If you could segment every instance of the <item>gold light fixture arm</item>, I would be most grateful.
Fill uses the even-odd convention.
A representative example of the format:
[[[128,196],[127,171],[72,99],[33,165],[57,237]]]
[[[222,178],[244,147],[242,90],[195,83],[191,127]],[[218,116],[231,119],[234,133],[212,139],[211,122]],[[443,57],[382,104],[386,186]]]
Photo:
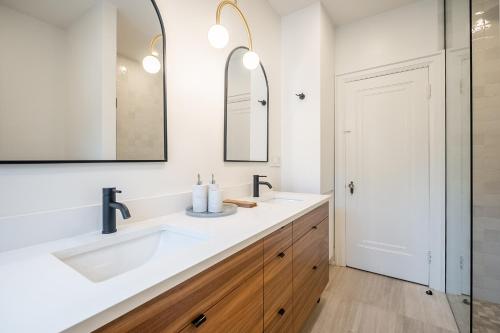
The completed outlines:
[[[157,56],[159,55],[155,48],[159,40],[163,37],[162,34],[159,34],[152,38],[150,45],[151,53],[151,54]]]
[[[221,15],[222,11],[226,6],[230,6],[231,7],[238,13],[242,20],[245,26],[248,35],[249,43],[249,50],[253,52],[253,44],[251,31],[249,25],[245,16],[243,13],[239,8],[236,0],[222,0],[219,4],[217,8],[216,15],[216,24],[220,25],[221,19]]]

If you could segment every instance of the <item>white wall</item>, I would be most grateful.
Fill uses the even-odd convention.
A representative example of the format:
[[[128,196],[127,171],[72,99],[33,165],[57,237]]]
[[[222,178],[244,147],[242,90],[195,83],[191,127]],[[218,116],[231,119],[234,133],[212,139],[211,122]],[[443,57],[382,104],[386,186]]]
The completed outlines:
[[[335,111],[334,91],[335,87],[335,31],[326,11],[322,9],[320,24],[321,34],[320,38],[321,42],[320,51],[320,65],[321,69],[320,73],[321,91],[321,193],[332,193],[334,184],[334,139],[335,135],[334,131]]]
[[[285,191],[331,194],[333,190],[334,176],[334,86],[335,78],[334,53],[335,31],[325,10],[319,1],[308,7],[284,17],[282,21],[283,69],[283,104],[282,121],[283,125],[282,168],[282,186]],[[333,242],[334,236],[333,213],[333,200],[330,205],[330,258],[333,258]],[[295,94],[302,92],[306,94],[305,100],[300,100]]]
[[[67,122],[66,132],[68,145],[66,155],[68,159],[79,160],[114,160],[116,156],[116,113],[115,109],[116,87],[116,32],[117,12],[115,7],[106,1],[97,3],[67,29],[68,47],[68,80],[69,84]]]
[[[212,49],[207,40],[207,31],[214,23],[217,0],[157,0],[158,6],[163,16],[167,34],[167,82],[169,163],[50,165],[38,165],[18,166],[0,165],[0,217],[44,211],[99,204],[101,200],[101,188],[107,186],[117,186],[125,191],[118,199],[139,198],[184,191],[189,191],[195,180],[196,173],[200,172],[206,182],[211,173],[215,173],[218,180],[224,186],[234,185],[251,182],[251,174],[268,175],[270,181],[276,188],[280,188],[280,170],[261,163],[223,163],[224,75],[226,57],[234,47],[246,44],[245,32],[238,18],[230,11],[224,12],[223,23],[230,29],[231,39],[229,47],[223,50]],[[239,4],[246,14],[253,32],[255,48],[267,70],[270,86],[270,156],[280,156],[281,69],[280,18],[271,8],[266,0],[241,0]],[[0,233],[4,221],[0,219]]]
[[[29,156],[33,159],[60,158],[64,155],[65,145],[63,125],[64,119],[63,115],[67,107],[65,98],[66,92],[66,40],[64,31],[51,25],[0,5],[0,150],[0,155],[3,159],[22,160]]]
[[[334,154],[334,56],[334,29],[320,1],[285,17],[282,21],[283,69],[283,113],[282,118],[283,126],[282,181],[283,189],[289,191],[319,193],[329,193],[333,190]],[[301,101],[296,95],[303,92],[307,97]]]
[[[336,28],[336,71],[337,75],[425,56],[440,51],[444,48],[443,0],[421,0],[412,4],[355,22],[340,26]]]
[[[282,121],[283,125],[282,170],[282,184],[284,190],[293,192],[300,191],[314,193],[320,193],[320,163],[321,155],[320,146],[321,134],[320,117],[321,112],[320,75],[320,24],[321,6],[319,2],[282,18],[283,86],[283,106]],[[295,94],[303,93],[307,96],[305,100],[300,100]]]

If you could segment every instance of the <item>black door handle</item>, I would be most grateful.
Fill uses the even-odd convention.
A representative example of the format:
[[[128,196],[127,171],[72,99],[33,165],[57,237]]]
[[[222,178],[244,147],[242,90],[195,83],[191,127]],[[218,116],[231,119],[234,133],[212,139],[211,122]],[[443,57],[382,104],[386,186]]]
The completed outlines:
[[[284,308],[281,308],[278,312],[279,315],[282,316],[284,315],[286,311],[285,310]]]
[[[351,181],[348,185],[349,190],[350,188],[350,194],[353,195],[354,193],[355,186],[353,181]]]
[[[192,324],[197,328],[201,326],[205,321],[206,323],[207,317],[203,314],[200,315],[192,321]]]
[[[317,270],[318,267],[317,266],[313,266],[312,270],[313,268],[313,270]]]
[[[285,257],[285,253],[283,252],[282,252],[278,254],[278,257],[282,258]]]

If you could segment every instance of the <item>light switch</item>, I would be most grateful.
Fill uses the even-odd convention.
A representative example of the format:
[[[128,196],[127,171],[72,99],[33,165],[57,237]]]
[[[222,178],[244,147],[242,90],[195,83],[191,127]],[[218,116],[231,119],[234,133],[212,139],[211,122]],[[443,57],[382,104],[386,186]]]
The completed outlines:
[[[280,167],[281,165],[281,160],[280,156],[272,156],[270,160],[270,166],[273,167]]]

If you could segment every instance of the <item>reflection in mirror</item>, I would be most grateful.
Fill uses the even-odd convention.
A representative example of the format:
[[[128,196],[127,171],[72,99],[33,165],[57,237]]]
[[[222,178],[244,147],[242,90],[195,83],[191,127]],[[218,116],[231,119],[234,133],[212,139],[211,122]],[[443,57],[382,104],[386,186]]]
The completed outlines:
[[[240,47],[232,51],[227,61],[226,71],[225,114],[225,161],[242,162],[250,161],[257,162],[268,162],[268,128],[269,106],[269,89],[266,74],[262,65],[254,70],[247,69],[243,63],[243,57],[248,50],[244,47]]]
[[[473,332],[500,332],[500,153],[500,13],[500,0],[471,0],[472,41],[473,123],[472,131],[473,145],[473,237],[473,265],[472,306],[473,318],[472,322]]]
[[[162,24],[154,0],[0,0],[0,131],[0,162],[19,162],[56,161],[60,162],[83,161],[166,161],[164,74],[164,52]]]
[[[471,117],[470,70],[471,66],[470,47],[469,0],[446,0],[446,124],[447,146],[446,162],[447,184],[446,245],[446,293],[461,333],[470,331],[471,295],[471,199]]]

